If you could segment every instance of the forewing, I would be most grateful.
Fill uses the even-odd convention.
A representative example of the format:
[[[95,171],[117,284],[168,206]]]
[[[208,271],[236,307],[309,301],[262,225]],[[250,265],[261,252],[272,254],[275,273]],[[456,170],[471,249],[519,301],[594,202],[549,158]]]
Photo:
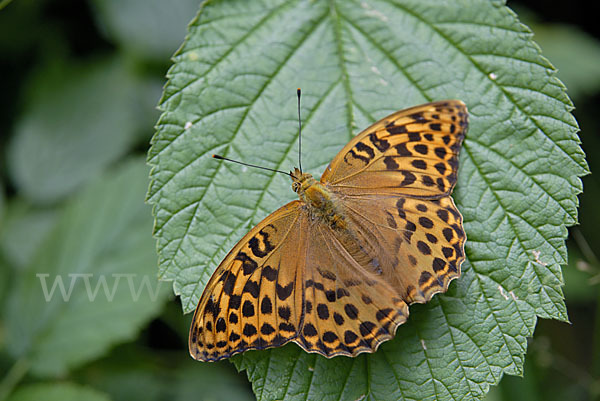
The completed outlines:
[[[347,217],[358,241],[363,244],[363,248],[379,257],[383,279],[392,286],[402,299],[409,304],[428,302],[434,294],[446,291],[450,282],[460,276],[461,266],[465,258],[464,247],[466,236],[462,224],[462,218],[451,197],[447,196],[437,199],[423,199],[405,198],[401,196],[346,196],[343,202]]]
[[[425,198],[433,198],[450,194],[456,182],[459,150],[468,126],[467,109],[464,103],[458,100],[447,100],[422,105],[396,112],[377,122],[359,134],[339,152],[321,177],[322,183],[345,189],[346,193],[400,194]]]
[[[392,338],[398,326],[406,321],[408,314],[408,306],[400,297],[383,279],[381,273],[373,269],[372,257],[364,252],[356,242],[340,233],[333,230],[321,220],[316,219],[311,222],[310,236],[307,240],[306,265],[304,275],[305,296],[303,325],[298,337],[293,340],[308,352],[315,352],[329,358],[338,355],[354,356],[363,352],[374,352],[381,343]]]
[[[305,262],[303,258],[305,246],[307,216],[299,201],[293,201],[271,214],[244,236],[216,269],[202,295],[194,315],[189,338],[189,350],[192,357],[202,361],[216,361],[250,349],[261,349],[283,345],[296,336],[301,321],[302,305],[302,267]]]

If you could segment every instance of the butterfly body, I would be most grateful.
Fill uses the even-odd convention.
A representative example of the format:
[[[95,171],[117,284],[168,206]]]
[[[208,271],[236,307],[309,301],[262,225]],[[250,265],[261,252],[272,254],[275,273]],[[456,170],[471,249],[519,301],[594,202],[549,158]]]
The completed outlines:
[[[250,349],[272,348],[293,341],[308,352],[315,352],[329,358],[337,355],[354,356],[364,352],[374,352],[382,342],[392,339],[398,326],[408,320],[408,304],[428,302],[434,294],[446,291],[450,282],[459,276],[464,254],[465,235],[461,217],[450,195],[457,179],[458,155],[467,127],[467,107],[457,99],[426,104],[397,112],[377,122],[353,138],[332,161],[319,181],[296,168],[290,174],[293,189],[299,197],[271,214],[244,236],[219,265],[206,287],[197,307],[190,332],[189,353],[196,359],[204,361],[220,360]]]
[[[289,174],[292,179],[292,189],[297,192],[300,199],[312,219],[321,219],[334,230],[345,230],[347,227],[341,208],[339,207],[340,203],[330,189],[313,178],[311,174],[302,172],[297,168]]]

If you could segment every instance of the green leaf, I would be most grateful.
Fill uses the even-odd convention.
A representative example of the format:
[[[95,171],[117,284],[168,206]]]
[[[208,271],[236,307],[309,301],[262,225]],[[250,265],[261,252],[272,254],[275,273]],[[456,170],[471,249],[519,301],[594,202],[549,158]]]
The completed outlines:
[[[4,258],[5,257],[0,257],[0,305],[4,305],[5,297],[8,291],[10,279],[12,273],[11,269],[9,265]],[[0,336],[0,349],[4,349],[4,340],[3,336]]]
[[[197,400],[199,396],[199,388],[201,388],[202,400],[237,401],[250,401],[254,399],[249,387],[242,377],[238,376],[231,365],[232,373],[224,363],[210,364],[198,364],[190,358],[175,373],[174,384],[175,394],[169,398],[175,400]]]
[[[126,163],[95,180],[65,206],[57,223],[26,269],[21,270],[9,296],[4,317],[7,349],[14,358],[28,360],[33,374],[43,376],[64,374],[68,370],[103,354],[111,345],[133,338],[143,324],[159,312],[169,291],[165,284],[160,288],[152,267],[156,264],[149,211],[143,200],[148,172],[142,160],[136,159]]]
[[[39,383],[28,385],[18,389],[8,400],[11,401],[36,401],[40,400],[51,401],[77,401],[81,400],[92,401],[108,401],[111,399],[104,394],[96,390],[72,383],[66,382],[60,383]]]
[[[0,224],[1,226],[4,222],[5,216],[5,211],[6,203],[4,190],[4,184],[1,180],[0,182]]]
[[[77,381],[93,387],[107,393],[115,401],[138,400],[142,393],[145,401],[156,401],[170,399],[167,395],[167,390],[171,391],[174,385],[169,375],[176,369],[173,365],[174,358],[166,357],[161,353],[165,350],[152,349],[136,342],[128,343],[113,348],[106,356],[83,367],[73,372]]]
[[[193,310],[209,277],[225,254],[251,227],[294,196],[286,176],[215,161],[210,154],[217,153],[246,162],[286,170],[297,164],[298,146],[295,87],[303,87],[303,169],[319,174],[347,141],[371,123],[393,111],[429,101],[451,98],[463,99],[470,109],[470,128],[460,156],[459,182],[453,196],[463,216],[468,239],[462,277],[426,305],[412,305],[409,321],[399,328],[395,339],[382,345],[375,354],[329,359],[303,352],[294,344],[266,351],[251,351],[234,358],[237,367],[246,370],[259,400],[356,399],[479,399],[505,374],[521,375],[528,337],[533,335],[537,317],[568,320],[561,288],[563,283],[560,266],[566,264],[566,226],[576,224],[580,176],[589,171],[576,134],[578,127],[570,112],[572,106],[551,64],[542,56],[529,31],[503,3],[480,0],[446,1],[398,0],[305,2],[299,0],[252,2],[205,2],[172,66],[161,104],[162,114],[148,159],[153,168],[148,198],[154,205],[161,277],[172,280],[175,293],[181,296],[184,312]]]
[[[89,178],[96,175],[128,151],[136,140],[136,134],[141,124],[138,118],[136,94],[142,86],[120,61],[113,58],[76,66],[59,63],[43,69],[32,80],[28,102],[24,113],[17,122],[14,135],[9,143],[7,159],[10,175],[19,192],[36,203],[49,203],[57,201],[72,192]]]
[[[11,201],[8,205],[4,222],[0,226],[0,249],[9,262],[16,268],[20,268],[26,266],[31,260],[37,249],[55,225],[57,218],[56,210],[52,209],[37,209],[32,207],[21,199],[16,199]]]
[[[157,0],[94,0],[92,3],[96,12],[96,17],[105,30],[107,37],[120,45],[127,53],[139,55],[154,60],[163,60],[169,57],[179,46],[185,34],[185,27],[192,18],[198,6],[198,0],[189,0],[173,2],[168,2]]]
[[[143,394],[144,400],[153,401],[163,400],[180,401],[194,400],[217,401],[249,401],[255,399],[244,375],[238,373],[232,365],[225,361],[212,364],[200,364],[179,350],[157,350],[140,347],[134,343],[120,346],[110,352],[109,356],[76,371],[78,381],[88,384],[109,394],[114,401],[136,400]]]

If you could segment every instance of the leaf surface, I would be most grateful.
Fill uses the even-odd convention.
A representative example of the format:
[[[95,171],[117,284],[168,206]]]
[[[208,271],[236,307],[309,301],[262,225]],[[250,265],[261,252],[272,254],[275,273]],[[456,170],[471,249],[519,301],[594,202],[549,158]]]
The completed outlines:
[[[450,1],[315,1],[206,2],[175,59],[161,103],[162,114],[148,159],[153,168],[148,199],[154,205],[161,277],[171,280],[186,313],[193,310],[210,275],[229,250],[253,226],[278,207],[295,198],[284,175],[222,163],[210,158],[213,153],[286,171],[297,165],[298,147],[295,87],[303,87],[303,169],[318,175],[347,141],[374,121],[394,111],[430,101],[452,98],[462,99],[470,110],[470,128],[460,155],[459,181],[453,196],[463,216],[468,239],[462,277],[452,283],[447,294],[435,296],[427,305],[412,305],[409,321],[398,329],[395,339],[382,345],[376,354],[328,359],[305,353],[292,344],[279,349],[248,352],[233,359],[237,367],[246,370],[259,400],[360,399],[395,399],[418,400],[479,399],[505,374],[521,374],[528,337],[533,335],[537,317],[568,320],[562,292],[561,265],[566,264],[566,226],[576,224],[580,176],[588,172],[568,97],[551,64],[542,56],[529,31],[503,3],[478,0]]]

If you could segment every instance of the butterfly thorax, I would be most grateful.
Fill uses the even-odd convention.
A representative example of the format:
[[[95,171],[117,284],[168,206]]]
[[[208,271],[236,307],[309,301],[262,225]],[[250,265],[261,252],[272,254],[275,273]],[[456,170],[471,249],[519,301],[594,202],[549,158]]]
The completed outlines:
[[[322,219],[329,224],[332,228],[342,230],[347,228],[344,216],[338,206],[340,202],[336,202],[335,195],[321,183],[314,179],[311,174],[301,172],[297,167],[290,174],[293,181],[292,188],[298,195],[301,201],[305,204],[313,218],[318,218]]]

